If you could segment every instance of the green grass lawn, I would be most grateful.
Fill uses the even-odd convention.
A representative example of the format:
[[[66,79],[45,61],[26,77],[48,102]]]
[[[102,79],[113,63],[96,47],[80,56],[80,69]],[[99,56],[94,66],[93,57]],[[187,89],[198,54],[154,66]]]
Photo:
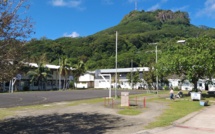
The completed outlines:
[[[185,99],[182,100],[177,100],[173,101],[169,100],[166,100],[164,101],[168,103],[168,108],[164,111],[162,115],[158,117],[156,121],[151,123],[147,126],[145,128],[149,129],[157,127],[161,127],[170,125],[175,121],[191,113],[199,110],[203,108],[204,107],[200,106],[199,101],[192,101]],[[155,100],[158,101],[158,99]],[[163,101],[165,100],[160,100]]]
[[[158,117],[156,121],[151,123],[147,126],[145,128],[149,129],[157,127],[161,127],[170,125],[175,121],[191,113],[199,110],[205,107],[201,106],[200,107],[199,101],[191,101],[191,98],[189,94],[188,96],[188,92],[184,91],[184,97],[181,99],[180,99],[173,101],[167,100],[160,98],[153,98],[147,101],[154,101],[162,103],[162,102],[166,102],[168,103],[168,107],[161,116]],[[209,101],[209,105],[215,102],[215,95],[208,95],[206,91],[203,91],[202,94],[202,98],[203,100],[207,100]],[[162,93],[168,93],[168,91]]]

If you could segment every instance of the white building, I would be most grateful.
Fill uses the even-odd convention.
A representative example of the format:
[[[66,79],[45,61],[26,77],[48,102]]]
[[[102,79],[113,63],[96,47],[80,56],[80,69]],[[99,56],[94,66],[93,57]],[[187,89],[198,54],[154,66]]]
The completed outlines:
[[[168,79],[169,83],[169,87],[175,88],[176,87],[180,88],[181,85],[180,84],[181,80],[179,79]]]
[[[93,88],[94,86],[94,75],[87,73],[85,74],[80,76],[79,78],[79,82],[75,84],[76,88]]]
[[[129,73],[133,74],[132,73],[139,71],[139,75],[141,79],[143,76],[145,71],[149,71],[149,68],[147,67],[137,67],[133,68],[126,68],[108,69],[100,69],[100,72],[103,77],[101,76],[97,78],[95,78],[94,83],[94,88],[104,88],[106,89],[111,87],[112,84],[112,87],[119,86],[119,88],[130,89],[132,89],[131,84],[127,78],[127,74]],[[141,86],[142,86],[143,83],[137,83],[137,84],[133,86],[133,88],[137,88]],[[118,78],[117,82],[118,80],[117,84],[113,81],[115,81],[115,74],[117,73]],[[95,74],[96,71],[93,71],[90,73]]]

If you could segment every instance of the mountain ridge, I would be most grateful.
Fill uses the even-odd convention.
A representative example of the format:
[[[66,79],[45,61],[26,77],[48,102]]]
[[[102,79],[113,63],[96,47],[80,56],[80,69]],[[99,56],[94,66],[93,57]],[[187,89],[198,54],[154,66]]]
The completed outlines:
[[[169,10],[157,10],[152,12],[138,11],[131,11],[129,14],[125,15],[118,25],[105,29],[94,34],[85,37],[71,38],[65,37],[59,38],[55,40],[44,39],[38,40],[32,40],[25,46],[27,51],[25,56],[31,60],[35,56],[39,56],[45,53],[47,56],[48,62],[54,64],[58,64],[58,59],[61,57],[68,57],[69,61],[73,64],[77,63],[79,60],[83,60],[89,70],[93,69],[102,68],[115,68],[115,42],[116,40],[115,33],[117,30],[119,34],[118,39],[118,67],[122,68],[126,67],[130,67],[132,61],[133,67],[144,66],[149,66],[155,62],[155,58],[154,53],[147,53],[153,51],[154,51],[154,46],[150,44],[157,42],[159,50],[164,50],[168,42],[174,43],[178,40],[185,39],[202,36],[208,36],[215,39],[215,29],[204,26],[198,27],[190,23],[190,19],[188,13],[179,11],[174,12]]]

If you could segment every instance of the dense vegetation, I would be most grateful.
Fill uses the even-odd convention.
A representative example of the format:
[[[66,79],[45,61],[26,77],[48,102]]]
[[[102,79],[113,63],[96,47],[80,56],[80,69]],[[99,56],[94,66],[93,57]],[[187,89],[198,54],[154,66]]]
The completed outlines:
[[[215,65],[215,61],[214,63],[215,57],[215,53],[214,55],[215,47],[215,39],[210,38],[203,36],[205,37],[193,38],[189,38],[189,39],[184,45],[180,44],[176,44],[169,47],[169,49],[162,53],[162,55],[160,59],[156,65],[160,74],[164,75],[162,76],[166,76],[169,74],[174,74],[172,73],[179,75],[182,79],[186,79],[190,81],[194,84],[194,89],[198,90],[197,89],[197,83],[199,79],[207,79],[212,80],[215,76],[215,69],[214,71]]]
[[[88,70],[92,70],[100,68],[115,68],[115,39],[116,41],[115,31],[118,31],[119,34],[118,39],[118,68],[131,67],[131,61],[133,66],[133,67],[142,66],[152,66],[155,61],[155,45],[159,46],[158,47],[158,59],[161,52],[166,50],[168,46],[167,44],[175,43],[178,39],[187,39],[193,37],[207,36],[213,38],[215,37],[215,29],[210,28],[205,26],[195,26],[190,24],[190,20],[189,15],[185,12],[178,11],[174,12],[169,10],[158,10],[153,12],[137,11],[133,11],[124,17],[119,24],[115,26],[86,37],[72,38],[67,37],[59,38],[55,40],[51,40],[44,37],[40,39],[32,39],[29,43],[25,45],[25,54],[23,55],[27,61],[32,61],[33,57],[39,56],[45,53],[50,64],[58,64],[59,58],[63,57],[67,57],[69,61],[73,64],[77,64],[81,59],[84,63]]]

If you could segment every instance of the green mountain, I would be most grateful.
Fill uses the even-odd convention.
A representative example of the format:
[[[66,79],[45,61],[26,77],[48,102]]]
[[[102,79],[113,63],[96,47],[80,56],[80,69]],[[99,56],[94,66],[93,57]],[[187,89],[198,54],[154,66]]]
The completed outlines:
[[[135,67],[140,66],[149,66],[155,62],[155,47],[153,44],[157,43],[158,49],[159,51],[163,51],[166,47],[169,42],[175,42],[180,39],[187,39],[185,38],[204,36],[206,35],[210,37],[215,38],[215,29],[204,26],[195,26],[190,23],[190,19],[188,13],[179,11],[174,12],[169,10],[157,10],[152,12],[138,11],[133,11],[128,14],[123,18],[119,24],[115,26],[96,33],[92,35],[85,37],[75,38],[71,38],[65,37],[54,40],[50,40],[45,38],[39,40],[33,39],[25,46],[26,52],[25,57],[28,61],[32,61],[33,57],[37,57],[45,53],[47,57],[49,63],[54,64],[58,64],[58,59],[63,56],[68,57],[71,63],[74,64],[78,62],[78,60],[83,60],[90,71],[91,70],[101,68],[115,68],[115,47],[116,49],[115,40],[115,33],[117,30],[119,34],[118,39],[118,68],[131,67],[131,65]]]

